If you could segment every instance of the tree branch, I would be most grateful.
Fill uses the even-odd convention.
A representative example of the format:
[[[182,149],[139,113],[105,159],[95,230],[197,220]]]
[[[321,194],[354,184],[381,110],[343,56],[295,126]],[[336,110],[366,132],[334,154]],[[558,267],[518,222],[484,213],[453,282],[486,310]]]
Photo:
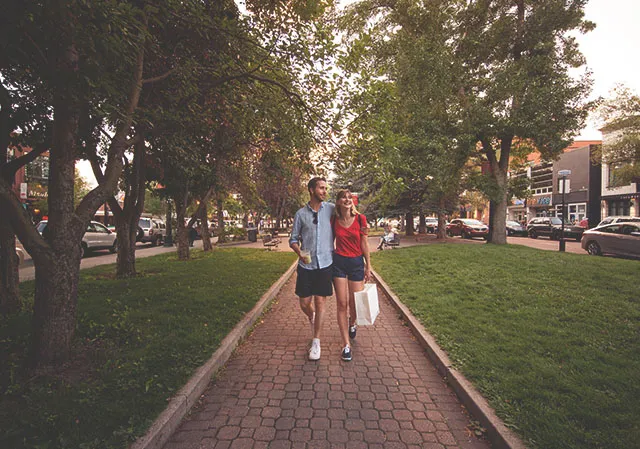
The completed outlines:
[[[163,74],[152,78],[144,79],[142,80],[142,84],[150,84],[156,82],[161,81],[167,78],[177,70],[177,66],[169,70]]]
[[[26,165],[34,160],[49,149],[43,141],[38,147],[27,153],[5,164],[0,171],[0,176],[4,179],[11,184],[18,170],[22,167]]]

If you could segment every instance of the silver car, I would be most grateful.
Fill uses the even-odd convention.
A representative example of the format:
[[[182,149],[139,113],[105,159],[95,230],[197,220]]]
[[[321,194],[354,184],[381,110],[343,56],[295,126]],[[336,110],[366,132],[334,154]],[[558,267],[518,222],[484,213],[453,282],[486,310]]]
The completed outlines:
[[[100,222],[92,221],[88,225],[85,233],[82,239],[82,258],[89,251],[103,249],[107,249],[114,254],[117,250],[117,244],[116,233],[111,231]],[[48,223],[48,220],[43,220],[37,225],[37,229],[40,234],[44,234]]]
[[[581,245],[589,254],[594,255],[610,254],[623,256],[636,257],[640,257],[640,223],[629,223],[621,222],[598,227],[585,231],[582,237]]]

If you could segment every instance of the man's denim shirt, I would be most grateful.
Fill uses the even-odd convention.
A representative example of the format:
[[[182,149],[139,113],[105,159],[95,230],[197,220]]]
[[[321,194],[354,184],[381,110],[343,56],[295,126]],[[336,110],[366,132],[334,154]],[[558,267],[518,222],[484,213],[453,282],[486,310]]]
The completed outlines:
[[[317,224],[313,224],[315,212],[308,203],[295,214],[294,221],[289,244],[298,243],[301,249],[310,251],[312,261],[310,264],[306,264],[299,260],[299,266],[309,270],[326,268],[332,264],[333,242],[334,237],[331,225],[331,217],[335,207],[333,203],[322,202],[318,214]]]

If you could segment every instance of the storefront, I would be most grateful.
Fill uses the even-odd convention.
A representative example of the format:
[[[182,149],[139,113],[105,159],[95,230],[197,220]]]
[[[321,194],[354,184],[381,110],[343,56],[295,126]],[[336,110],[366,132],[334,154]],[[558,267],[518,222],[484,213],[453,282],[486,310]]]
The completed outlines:
[[[640,204],[640,192],[633,193],[630,193],[606,196],[602,196],[602,216],[640,216],[640,209],[638,205]]]
[[[552,194],[544,194],[535,196],[527,201],[527,211],[528,209],[527,220],[536,217],[544,217],[553,215],[552,207],[553,209]]]

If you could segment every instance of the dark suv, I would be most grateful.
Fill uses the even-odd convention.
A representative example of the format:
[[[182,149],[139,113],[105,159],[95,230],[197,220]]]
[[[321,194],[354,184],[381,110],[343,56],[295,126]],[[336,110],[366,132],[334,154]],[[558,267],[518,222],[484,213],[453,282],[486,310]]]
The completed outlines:
[[[530,238],[536,239],[539,236],[547,236],[554,240],[559,240],[562,233],[562,220],[557,217],[537,217],[530,221],[527,226],[527,232]],[[573,238],[579,242],[585,229],[581,227],[572,225],[569,223],[565,222],[564,229],[564,238]]]

